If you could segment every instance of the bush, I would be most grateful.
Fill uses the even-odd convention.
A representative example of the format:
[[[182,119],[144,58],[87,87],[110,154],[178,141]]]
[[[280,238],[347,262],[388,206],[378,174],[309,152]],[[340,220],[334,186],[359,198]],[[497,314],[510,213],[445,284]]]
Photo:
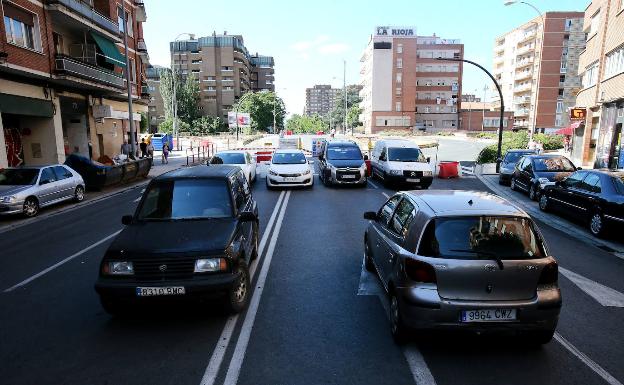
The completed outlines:
[[[534,136],[534,140],[541,142],[543,145],[544,150],[555,150],[560,149],[564,147],[563,142],[564,137],[561,135],[556,135],[536,134]]]
[[[524,132],[503,132],[503,139],[501,149],[501,157],[510,149],[518,149],[527,148],[528,142],[528,133],[523,131]],[[498,144],[496,143],[484,148],[479,154],[476,161],[478,164],[489,163],[495,163],[496,161],[497,150]]]

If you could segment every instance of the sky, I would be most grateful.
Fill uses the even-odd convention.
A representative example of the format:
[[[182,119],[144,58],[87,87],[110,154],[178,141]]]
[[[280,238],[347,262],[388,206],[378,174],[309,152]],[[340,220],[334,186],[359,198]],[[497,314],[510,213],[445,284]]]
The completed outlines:
[[[277,95],[284,99],[289,114],[302,113],[305,103],[305,89],[316,84],[330,84],[338,89],[343,83],[343,61],[346,61],[346,84],[357,84],[360,79],[360,57],[376,26],[414,26],[418,35],[436,35],[443,38],[460,39],[464,46],[464,57],[483,65],[488,69],[492,69],[493,44],[496,37],[537,16],[533,9],[523,4],[504,6],[504,0],[387,0],[368,1],[316,0],[312,1],[290,0],[225,0],[146,0],[147,21],[144,25],[144,36],[152,64],[166,66],[170,64],[169,43],[182,33],[193,33],[200,37],[224,33],[242,35],[250,53],[273,56],[275,60],[275,81]],[[484,85],[492,85],[487,75],[475,67],[466,64],[464,68],[463,94],[476,92],[482,98]],[[541,11],[584,11],[590,0],[530,0]],[[487,91],[486,99],[489,100],[491,91]]]

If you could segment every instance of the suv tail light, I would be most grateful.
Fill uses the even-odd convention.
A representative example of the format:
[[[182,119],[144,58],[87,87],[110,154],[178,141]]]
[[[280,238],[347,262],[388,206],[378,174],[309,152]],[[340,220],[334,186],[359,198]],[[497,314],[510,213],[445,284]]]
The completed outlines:
[[[408,277],[412,280],[417,282],[430,283],[437,283],[436,275],[433,266],[423,262],[408,258],[405,258],[405,271]]]
[[[542,271],[539,279],[538,284],[550,284],[557,283],[558,279],[558,266],[556,262],[550,262],[549,264],[545,265]]]

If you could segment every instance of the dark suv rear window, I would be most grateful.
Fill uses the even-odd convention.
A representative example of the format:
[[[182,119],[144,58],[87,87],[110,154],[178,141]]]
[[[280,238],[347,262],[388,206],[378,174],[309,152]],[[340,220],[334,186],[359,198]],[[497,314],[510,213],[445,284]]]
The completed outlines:
[[[498,216],[471,216],[469,217],[443,217],[432,220],[427,226],[419,247],[419,254],[425,256],[454,259],[491,259],[493,255],[503,260],[532,259],[545,257],[545,252],[531,221],[527,218]]]

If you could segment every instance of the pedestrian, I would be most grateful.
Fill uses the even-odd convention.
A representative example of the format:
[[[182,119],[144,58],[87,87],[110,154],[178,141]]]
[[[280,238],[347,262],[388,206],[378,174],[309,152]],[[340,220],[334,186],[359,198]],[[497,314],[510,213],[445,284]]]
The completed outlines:
[[[564,147],[564,151],[567,153],[571,152],[570,151],[570,137],[566,135],[563,140]]]
[[[543,147],[543,143],[540,141],[536,141],[536,149],[538,154],[542,154],[544,148]]]
[[[153,158],[154,150],[154,148],[151,142],[151,140],[147,145],[147,151],[148,157]]]
[[[168,143],[166,141],[163,145],[162,150],[162,163],[164,164],[168,164],[169,147]]]
[[[532,138],[530,141],[529,139],[528,145],[528,149],[531,150],[536,150],[536,143]]]
[[[126,141],[128,140],[124,140],[124,141],[120,148],[120,153],[124,155],[129,156],[131,152],[131,145]]]
[[[140,145],[140,149],[141,153],[140,157],[143,158],[147,156],[147,142],[146,144],[144,137],[141,141]]]
[[[332,128],[330,132],[330,137],[333,138],[335,137],[336,130],[334,129],[336,128]]]

